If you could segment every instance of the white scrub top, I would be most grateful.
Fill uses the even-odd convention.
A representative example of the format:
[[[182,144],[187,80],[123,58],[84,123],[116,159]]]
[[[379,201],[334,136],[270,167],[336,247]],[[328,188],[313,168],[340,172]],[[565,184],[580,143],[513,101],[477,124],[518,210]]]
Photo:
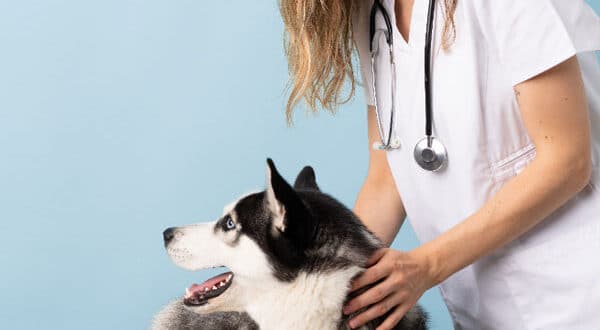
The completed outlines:
[[[417,165],[413,157],[414,144],[425,135],[423,58],[428,0],[415,0],[408,44],[396,28],[393,0],[382,0],[392,19],[397,80],[395,133],[400,137],[401,148],[387,152],[389,164],[410,222],[421,242],[429,241],[459,223],[478,210],[503,184],[516,175],[535,157],[536,149],[523,125],[513,86],[550,68],[576,54],[581,68],[589,105],[592,132],[593,170],[591,181],[582,191],[532,229],[512,242],[450,276],[439,288],[457,329],[600,329],[600,185],[600,68],[594,51],[600,49],[600,19],[583,0],[459,0],[455,15],[456,39],[448,54],[439,48],[444,17],[443,1],[437,1],[432,68],[433,135],[439,137],[448,150],[448,165],[442,172],[427,172]],[[366,100],[372,105],[369,45],[369,12],[373,1],[365,1],[354,23],[354,37],[357,44]],[[379,47],[385,50],[378,57],[378,96],[385,133],[389,124],[390,70],[387,46],[382,38]],[[384,22],[378,13],[377,27],[384,29]]]

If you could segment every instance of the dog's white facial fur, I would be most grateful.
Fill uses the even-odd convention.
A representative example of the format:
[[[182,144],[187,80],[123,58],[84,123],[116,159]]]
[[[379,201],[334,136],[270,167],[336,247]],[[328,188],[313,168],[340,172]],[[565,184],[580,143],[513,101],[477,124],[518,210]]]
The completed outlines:
[[[209,299],[205,305],[189,307],[193,311],[200,313],[207,313],[219,311],[243,311],[251,299],[255,298],[254,293],[259,283],[271,283],[275,280],[266,258],[256,243],[245,235],[238,235],[237,228],[228,232],[224,232],[215,227],[216,221],[198,224],[178,228],[172,241],[167,248],[168,254],[176,265],[185,269],[194,271],[214,267],[224,266],[228,268],[234,273],[234,277],[229,288],[219,296]],[[237,237],[237,243],[232,243]]]
[[[222,266],[228,267],[236,275],[236,281],[252,280],[271,277],[271,269],[265,256],[257,244],[246,235],[239,235],[238,222],[235,229],[225,232],[215,227],[217,221],[202,223],[176,228],[174,239],[167,248],[168,253],[174,263],[180,267],[193,271]],[[231,216],[235,220],[235,214]]]

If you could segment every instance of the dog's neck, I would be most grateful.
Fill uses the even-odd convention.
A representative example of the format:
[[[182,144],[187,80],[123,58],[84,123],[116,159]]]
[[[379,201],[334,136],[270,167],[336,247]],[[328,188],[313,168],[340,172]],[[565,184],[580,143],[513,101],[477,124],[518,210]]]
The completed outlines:
[[[300,273],[294,281],[284,283],[280,282],[274,286],[267,288],[259,288],[252,294],[252,298],[246,307],[246,311],[262,329],[306,329],[308,324],[315,329],[336,329],[340,321],[342,308],[349,289],[351,279],[358,273],[365,269],[354,266],[343,270],[333,271],[326,273],[316,273],[312,274]]]

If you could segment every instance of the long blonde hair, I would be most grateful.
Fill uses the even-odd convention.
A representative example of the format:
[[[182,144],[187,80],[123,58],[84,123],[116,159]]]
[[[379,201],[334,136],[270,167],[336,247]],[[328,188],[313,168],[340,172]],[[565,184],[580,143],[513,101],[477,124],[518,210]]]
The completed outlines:
[[[316,112],[319,105],[324,109],[334,113],[339,105],[347,102],[355,95],[356,81],[352,61],[355,44],[353,37],[353,17],[361,4],[358,2],[367,0],[279,0],[279,6],[285,27],[284,46],[288,62],[291,89],[286,106],[286,119],[291,123],[293,109],[302,99],[311,111]],[[447,51],[455,38],[454,14],[456,7],[457,0],[443,0],[445,8],[445,21],[442,33],[442,48]],[[349,81],[350,90],[347,96],[342,95],[344,84]]]

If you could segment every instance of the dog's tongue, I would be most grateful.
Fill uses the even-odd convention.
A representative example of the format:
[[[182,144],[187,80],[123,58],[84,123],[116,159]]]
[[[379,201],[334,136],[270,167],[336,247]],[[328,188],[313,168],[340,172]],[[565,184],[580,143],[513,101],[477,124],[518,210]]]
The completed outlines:
[[[185,298],[193,297],[192,296],[197,293],[207,292],[213,289],[213,287],[219,287],[221,282],[225,282],[225,281],[229,280],[232,275],[232,272],[227,272],[220,274],[208,279],[200,284],[192,284],[191,288],[186,289],[186,293]]]

